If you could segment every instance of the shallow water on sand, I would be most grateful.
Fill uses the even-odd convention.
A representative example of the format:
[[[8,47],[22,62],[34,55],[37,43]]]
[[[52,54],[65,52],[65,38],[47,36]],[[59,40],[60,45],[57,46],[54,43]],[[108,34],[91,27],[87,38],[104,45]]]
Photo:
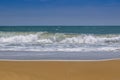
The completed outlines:
[[[53,51],[49,52],[43,52],[27,51],[0,51],[0,59],[3,60],[99,60],[112,59],[116,59],[120,58],[120,53],[118,52],[51,52]]]

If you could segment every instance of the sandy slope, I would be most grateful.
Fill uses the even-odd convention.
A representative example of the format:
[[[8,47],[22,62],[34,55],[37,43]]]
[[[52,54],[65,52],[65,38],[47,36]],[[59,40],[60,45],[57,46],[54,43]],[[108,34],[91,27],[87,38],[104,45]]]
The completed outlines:
[[[14,61],[16,62],[8,61],[0,61],[0,80],[120,80],[120,60],[113,60],[115,61],[110,61],[92,62],[58,62],[52,61],[48,62],[41,61],[31,62],[33,61],[27,62],[20,62]]]

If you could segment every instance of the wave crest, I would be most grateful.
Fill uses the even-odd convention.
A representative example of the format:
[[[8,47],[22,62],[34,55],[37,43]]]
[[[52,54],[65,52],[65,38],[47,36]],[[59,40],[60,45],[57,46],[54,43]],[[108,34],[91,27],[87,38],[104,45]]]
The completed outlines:
[[[27,43],[31,43],[29,42],[33,43],[37,42],[38,43],[84,43],[88,44],[86,43],[92,44],[96,44],[100,42],[103,43],[119,43],[120,41],[120,35],[116,35],[110,34],[112,35],[108,34],[110,35],[101,35],[85,34],[71,34],[55,33],[47,33],[43,32],[42,34],[42,32],[34,33],[11,33],[13,32],[9,33],[4,33],[4,31],[0,37],[0,43],[6,43],[4,42],[13,43],[22,43],[20,42]]]
[[[86,34],[71,34],[59,33],[55,33],[39,32],[0,32],[0,50],[31,50],[46,51],[44,50],[51,51],[82,51],[97,51],[95,50],[102,51],[116,51],[120,50],[120,35],[118,34],[110,34],[102,35]]]

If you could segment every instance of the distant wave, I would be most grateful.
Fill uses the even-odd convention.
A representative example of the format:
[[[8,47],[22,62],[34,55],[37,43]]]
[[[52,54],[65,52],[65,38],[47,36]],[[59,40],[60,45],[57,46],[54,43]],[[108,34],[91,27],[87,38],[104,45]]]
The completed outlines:
[[[21,51],[79,51],[83,52],[92,51],[120,51],[120,34],[79,34],[57,33],[40,32],[0,32],[0,50],[6,50],[19,51],[23,50]]]

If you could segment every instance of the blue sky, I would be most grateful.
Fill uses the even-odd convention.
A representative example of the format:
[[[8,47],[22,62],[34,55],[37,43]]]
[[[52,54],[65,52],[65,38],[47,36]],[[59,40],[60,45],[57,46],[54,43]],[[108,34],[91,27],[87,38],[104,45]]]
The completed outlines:
[[[120,25],[120,0],[0,0],[0,25]]]

